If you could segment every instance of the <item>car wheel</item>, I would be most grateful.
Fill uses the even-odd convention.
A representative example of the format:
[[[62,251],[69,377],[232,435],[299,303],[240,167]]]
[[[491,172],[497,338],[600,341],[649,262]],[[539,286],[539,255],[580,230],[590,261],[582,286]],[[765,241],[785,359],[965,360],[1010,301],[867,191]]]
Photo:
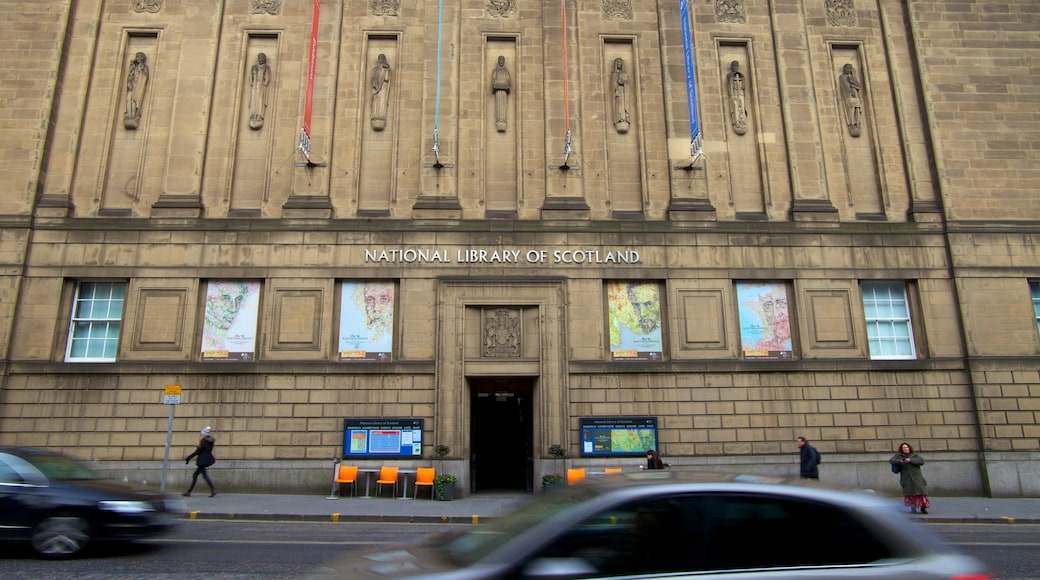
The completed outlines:
[[[81,552],[86,546],[90,539],[90,524],[83,518],[72,515],[59,515],[46,518],[38,523],[33,530],[31,538],[32,546],[37,553],[43,556],[53,558],[71,557]]]

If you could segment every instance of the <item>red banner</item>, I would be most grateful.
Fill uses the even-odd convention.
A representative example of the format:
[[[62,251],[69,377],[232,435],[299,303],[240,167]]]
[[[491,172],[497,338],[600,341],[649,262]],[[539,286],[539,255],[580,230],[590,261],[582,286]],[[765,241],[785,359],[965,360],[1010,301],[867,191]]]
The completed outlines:
[[[310,40],[310,51],[307,72],[307,80],[303,126],[303,130],[309,140],[310,139],[312,108],[317,51],[317,43],[319,22],[320,0],[314,0],[313,9],[312,26]]]

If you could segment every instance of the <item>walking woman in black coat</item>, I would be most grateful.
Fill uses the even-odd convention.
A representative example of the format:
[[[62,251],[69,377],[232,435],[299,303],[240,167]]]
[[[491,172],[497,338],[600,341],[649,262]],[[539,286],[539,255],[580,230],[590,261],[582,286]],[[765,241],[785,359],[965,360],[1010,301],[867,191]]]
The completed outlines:
[[[193,475],[191,484],[187,491],[181,495],[189,497],[197,482],[199,475],[202,475],[211,490],[210,497],[214,497],[216,493],[214,485],[206,469],[215,463],[215,458],[213,453],[213,449],[215,444],[215,439],[211,434],[211,427],[207,426],[200,431],[200,440],[196,447],[195,451],[185,458],[185,463],[188,464],[192,458],[196,458],[196,469]]]

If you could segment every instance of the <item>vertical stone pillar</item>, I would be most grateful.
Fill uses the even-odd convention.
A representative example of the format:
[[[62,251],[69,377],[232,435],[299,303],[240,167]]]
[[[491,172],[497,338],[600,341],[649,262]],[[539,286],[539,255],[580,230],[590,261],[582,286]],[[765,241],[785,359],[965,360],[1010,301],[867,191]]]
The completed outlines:
[[[780,82],[780,101],[783,111],[784,133],[791,177],[792,196],[791,219],[797,222],[836,222],[839,218],[837,211],[828,197],[816,97],[802,0],[774,0],[770,5],[771,24]]]

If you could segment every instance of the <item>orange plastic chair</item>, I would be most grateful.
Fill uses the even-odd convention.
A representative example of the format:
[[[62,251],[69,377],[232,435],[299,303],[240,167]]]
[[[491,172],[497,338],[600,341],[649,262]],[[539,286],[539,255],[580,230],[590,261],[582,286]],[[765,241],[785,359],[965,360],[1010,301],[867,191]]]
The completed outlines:
[[[434,486],[435,468],[431,467],[419,467],[417,470],[414,486],[413,499],[417,499],[417,493],[420,486],[429,487],[432,501],[434,493]]]
[[[586,470],[583,468],[569,468],[567,471],[567,479],[568,485],[572,485],[581,481],[585,479],[586,474]]]
[[[608,467],[604,469],[604,473],[607,474],[611,474],[622,473],[622,468],[620,467]]]
[[[396,494],[398,483],[398,467],[394,466],[382,466],[380,472],[379,477],[376,482],[377,486],[377,497],[379,497],[382,484],[383,485],[392,485],[393,496],[396,496]]]
[[[351,484],[351,495],[356,495],[358,472],[358,465],[340,465],[335,481],[338,486],[344,484]]]

